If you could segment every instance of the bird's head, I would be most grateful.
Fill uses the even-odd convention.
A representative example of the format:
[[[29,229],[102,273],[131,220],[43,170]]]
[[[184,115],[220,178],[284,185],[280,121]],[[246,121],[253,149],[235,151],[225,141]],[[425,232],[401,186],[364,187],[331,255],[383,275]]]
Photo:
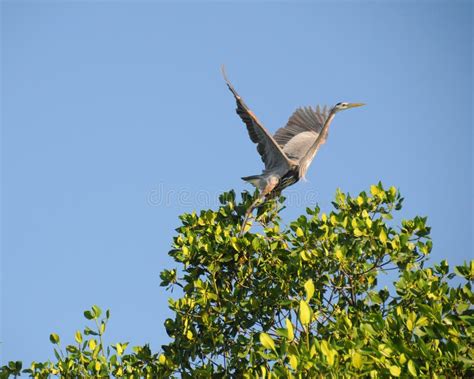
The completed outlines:
[[[355,103],[339,102],[334,106],[333,111],[337,113],[337,112],[348,109],[365,105],[364,103]]]

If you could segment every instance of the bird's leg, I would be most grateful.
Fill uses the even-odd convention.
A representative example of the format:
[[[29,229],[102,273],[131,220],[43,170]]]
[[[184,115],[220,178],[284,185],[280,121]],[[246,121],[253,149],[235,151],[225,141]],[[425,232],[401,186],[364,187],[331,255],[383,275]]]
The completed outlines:
[[[260,201],[265,198],[263,197],[265,196],[258,196],[256,200],[250,205],[245,214],[244,220],[242,224],[240,234],[239,232],[239,237],[242,237],[245,232],[245,228],[249,218],[252,213],[252,212]]]

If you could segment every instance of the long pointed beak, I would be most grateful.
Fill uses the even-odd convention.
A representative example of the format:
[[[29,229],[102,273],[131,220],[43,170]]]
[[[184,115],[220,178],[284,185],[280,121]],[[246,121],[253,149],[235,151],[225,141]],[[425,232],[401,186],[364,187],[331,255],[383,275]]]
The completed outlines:
[[[364,103],[350,103],[348,104],[346,109],[357,107],[363,106],[367,104]]]

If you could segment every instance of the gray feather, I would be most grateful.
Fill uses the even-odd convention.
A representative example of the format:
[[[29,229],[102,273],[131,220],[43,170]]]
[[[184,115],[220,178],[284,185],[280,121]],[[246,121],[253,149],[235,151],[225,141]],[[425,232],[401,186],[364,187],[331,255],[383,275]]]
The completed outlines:
[[[319,105],[314,109],[311,107],[306,107],[298,108],[292,115],[285,126],[277,130],[274,136],[275,141],[279,144],[287,156],[292,159],[299,160],[305,155],[309,148],[319,135],[328,116],[328,110],[325,105],[322,110]]]

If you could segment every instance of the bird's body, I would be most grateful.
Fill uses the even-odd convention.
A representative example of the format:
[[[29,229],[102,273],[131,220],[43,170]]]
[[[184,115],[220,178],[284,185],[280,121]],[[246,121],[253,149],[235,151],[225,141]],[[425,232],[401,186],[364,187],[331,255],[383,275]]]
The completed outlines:
[[[263,174],[244,177],[242,179],[250,183],[256,187],[259,191],[261,195],[268,197],[273,197],[281,193],[282,190],[287,187],[296,183],[300,179],[299,170],[299,166],[294,166],[293,168],[282,170],[279,172],[269,172],[271,173],[261,172]]]
[[[250,208],[249,213],[260,199],[269,198],[280,194],[283,189],[299,181],[306,173],[320,147],[327,139],[329,127],[336,113],[343,110],[363,105],[362,103],[339,103],[331,108],[317,106],[316,108],[308,107],[298,108],[292,115],[285,126],[277,130],[274,136],[270,134],[244,102],[227,78],[223,69],[224,78],[237,103],[237,113],[246,125],[251,141],[257,144],[257,149],[266,167],[260,175],[247,176],[242,179],[252,184],[259,190],[260,196]],[[246,216],[244,223],[248,220]]]

